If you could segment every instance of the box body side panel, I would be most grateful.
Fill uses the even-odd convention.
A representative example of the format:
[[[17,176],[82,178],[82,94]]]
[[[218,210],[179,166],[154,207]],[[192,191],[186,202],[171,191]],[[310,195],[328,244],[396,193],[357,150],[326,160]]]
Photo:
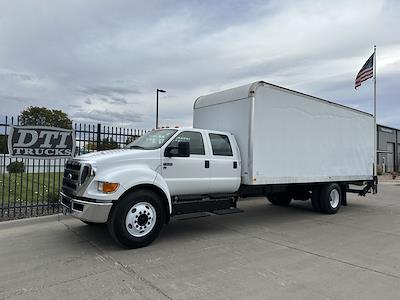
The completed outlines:
[[[353,110],[313,99],[306,96],[302,96],[265,86],[260,86],[256,91],[254,107],[254,129],[252,137],[253,151],[252,184],[298,183],[373,179],[373,134],[373,118],[369,115],[360,113]]]

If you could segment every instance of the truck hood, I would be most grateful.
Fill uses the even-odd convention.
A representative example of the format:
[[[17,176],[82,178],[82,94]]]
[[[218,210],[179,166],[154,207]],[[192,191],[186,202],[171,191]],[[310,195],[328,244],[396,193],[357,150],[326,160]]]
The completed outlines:
[[[139,163],[138,160],[141,160],[145,163],[146,160],[160,160],[160,149],[151,150],[129,149],[116,149],[114,150],[109,150],[90,153],[78,156],[74,159],[87,162],[96,164],[97,166],[104,165],[115,166],[123,164],[132,164]]]

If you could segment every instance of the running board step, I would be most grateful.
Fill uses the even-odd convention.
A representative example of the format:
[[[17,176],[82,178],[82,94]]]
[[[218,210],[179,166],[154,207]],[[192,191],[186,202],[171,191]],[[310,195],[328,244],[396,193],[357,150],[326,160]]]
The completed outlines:
[[[222,215],[238,213],[245,212],[241,209],[237,208],[231,208],[227,209],[222,209],[213,211],[211,212],[217,215]]]
[[[174,217],[175,220],[182,221],[207,217],[211,216],[211,214],[207,212],[199,212],[195,213],[191,213],[178,215]]]
[[[187,201],[177,202],[173,203],[173,215],[177,215],[190,213],[201,212],[214,212],[220,210],[224,210],[229,209],[234,207],[236,203],[234,203],[229,197],[221,199],[211,199],[209,198],[198,201]]]

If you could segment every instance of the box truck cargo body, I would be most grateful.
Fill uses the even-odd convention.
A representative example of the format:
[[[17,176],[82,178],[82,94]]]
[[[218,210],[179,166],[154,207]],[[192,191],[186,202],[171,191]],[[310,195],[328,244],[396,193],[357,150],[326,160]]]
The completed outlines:
[[[374,146],[374,121],[372,115],[351,108],[260,81],[228,90],[200,97],[194,102],[193,128],[197,128],[218,130],[232,133],[236,139],[241,153],[242,175],[242,184],[253,185],[303,183],[373,180]]]

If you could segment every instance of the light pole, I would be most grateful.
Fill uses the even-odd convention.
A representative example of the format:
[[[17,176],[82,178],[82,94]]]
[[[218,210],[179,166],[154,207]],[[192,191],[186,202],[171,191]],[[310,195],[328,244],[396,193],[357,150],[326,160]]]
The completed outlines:
[[[159,128],[158,127],[158,115],[159,99],[159,93],[165,93],[166,91],[161,89],[157,89],[156,92],[156,125],[155,129]]]

